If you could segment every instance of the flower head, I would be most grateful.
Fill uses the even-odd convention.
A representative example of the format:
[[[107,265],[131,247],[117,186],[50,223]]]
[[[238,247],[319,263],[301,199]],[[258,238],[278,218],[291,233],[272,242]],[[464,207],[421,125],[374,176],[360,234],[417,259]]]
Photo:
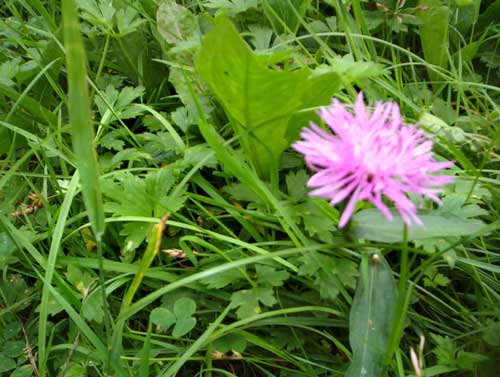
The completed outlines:
[[[351,216],[358,201],[365,200],[369,201],[380,210],[387,219],[392,220],[391,212],[383,200],[383,196],[393,202],[408,227],[413,223],[422,224],[416,213],[416,206],[408,196],[409,193],[425,196],[440,204],[440,199],[435,195],[442,191],[436,188],[452,181],[454,177],[431,174],[452,166],[452,162],[438,162],[434,160],[432,152],[433,143],[426,134],[415,125],[404,126],[397,103],[376,103],[373,112],[365,106],[361,92],[355,104],[353,113],[349,111],[345,105],[334,99],[331,106],[322,108],[319,113],[321,117],[333,133],[326,131],[313,123],[301,133],[302,140],[293,144],[294,149],[303,154],[307,165],[316,173],[308,180],[308,186],[314,189],[309,194],[329,199],[332,206],[348,198],[348,200],[339,222],[339,227],[345,226]]]

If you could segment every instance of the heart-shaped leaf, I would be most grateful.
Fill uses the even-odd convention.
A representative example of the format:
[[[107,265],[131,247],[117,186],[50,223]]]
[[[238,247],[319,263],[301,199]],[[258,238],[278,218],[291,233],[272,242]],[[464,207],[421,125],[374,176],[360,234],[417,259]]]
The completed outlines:
[[[186,334],[193,329],[196,324],[196,319],[192,317],[196,310],[196,302],[189,298],[185,297],[180,299],[175,302],[174,307],[174,312],[176,319],[176,323],[171,336],[180,337]]]
[[[163,330],[166,330],[176,322],[176,319],[173,313],[169,310],[165,308],[161,307],[153,309],[153,310],[150,315],[150,318],[151,322],[158,326]]]

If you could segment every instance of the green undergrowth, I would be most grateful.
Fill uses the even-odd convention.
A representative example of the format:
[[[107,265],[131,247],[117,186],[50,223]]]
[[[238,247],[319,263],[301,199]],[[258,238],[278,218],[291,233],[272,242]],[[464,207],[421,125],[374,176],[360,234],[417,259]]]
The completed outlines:
[[[0,9],[0,376],[24,377],[129,376],[281,376],[497,376],[500,363],[500,77],[498,0],[343,1],[323,0],[62,0],[5,0]],[[302,158],[290,148],[302,128],[317,119],[316,110],[335,97],[351,104],[360,90],[371,104],[380,100],[397,102],[407,123],[418,123],[434,137],[436,158],[454,161],[455,182],[445,187],[440,208],[427,201],[419,202],[419,215],[427,226],[407,231],[399,217],[389,223],[368,204],[359,204],[348,229],[338,230],[339,209],[307,194],[308,171]]]

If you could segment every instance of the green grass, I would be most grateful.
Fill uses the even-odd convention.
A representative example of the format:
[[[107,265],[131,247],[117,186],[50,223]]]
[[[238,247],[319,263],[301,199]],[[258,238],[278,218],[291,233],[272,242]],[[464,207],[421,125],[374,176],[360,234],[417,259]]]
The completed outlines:
[[[410,357],[411,347],[420,357],[422,376],[496,376],[500,358],[500,59],[499,1],[350,2],[310,0],[120,0],[6,1],[0,5],[0,356],[0,377],[166,376],[352,376],[364,368],[372,376],[419,376]],[[300,131],[333,96],[351,104],[361,89],[368,101],[396,100],[407,123],[419,122],[434,138],[437,157],[454,161],[455,182],[444,189],[442,208],[423,201],[421,211],[434,227],[407,234],[398,222],[386,223],[364,203],[358,207],[353,223],[345,230],[338,230],[339,210],[321,199],[308,197],[305,183],[310,174],[300,156],[288,148]],[[419,350],[421,335],[426,344]]]

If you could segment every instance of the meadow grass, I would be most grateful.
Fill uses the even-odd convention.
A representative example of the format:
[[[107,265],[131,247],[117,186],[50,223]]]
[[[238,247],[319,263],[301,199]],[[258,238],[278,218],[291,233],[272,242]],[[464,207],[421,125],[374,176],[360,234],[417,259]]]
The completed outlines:
[[[0,376],[164,376],[497,376],[500,363],[500,118],[499,1],[390,1],[372,2],[324,0],[112,0],[5,0],[0,7],[0,301]],[[307,194],[306,182],[311,173],[290,145],[332,96],[351,104],[361,90],[369,102],[395,100],[408,124],[418,122],[433,138],[437,159],[454,161],[455,182],[444,188],[441,208],[428,201],[418,202],[426,227],[409,232],[401,221],[387,222],[366,203],[360,203],[347,229],[338,229],[340,209]]]

